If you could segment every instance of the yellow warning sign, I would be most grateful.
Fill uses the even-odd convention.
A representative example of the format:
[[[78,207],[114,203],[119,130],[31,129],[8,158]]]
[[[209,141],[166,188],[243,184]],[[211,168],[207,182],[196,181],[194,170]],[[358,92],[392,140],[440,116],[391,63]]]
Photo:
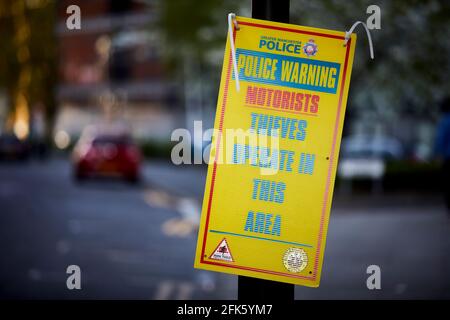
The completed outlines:
[[[344,47],[344,32],[333,31],[237,17],[238,30],[233,30],[238,78],[233,71],[233,63],[229,37],[227,41],[215,122],[215,132],[212,143],[194,267],[204,269],[315,287],[319,285],[336,170],[356,40],[355,34]],[[238,79],[240,90],[235,84]]]

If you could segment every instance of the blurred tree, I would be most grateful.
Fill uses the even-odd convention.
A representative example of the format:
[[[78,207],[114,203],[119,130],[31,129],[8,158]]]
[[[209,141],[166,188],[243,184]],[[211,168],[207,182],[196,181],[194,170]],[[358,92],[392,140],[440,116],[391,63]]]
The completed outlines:
[[[222,63],[225,39],[227,34],[227,13],[232,12],[245,12],[249,15],[250,0],[242,6],[242,1],[235,0],[223,1],[215,1],[201,0],[195,1],[183,0],[159,1],[158,19],[156,26],[162,36],[163,56],[173,76],[179,83],[183,83],[183,98],[186,111],[186,127],[192,129],[193,120],[202,119],[207,122],[213,118],[208,116],[214,109],[220,77],[220,68]]]
[[[56,2],[52,0],[1,0],[0,5],[0,29],[2,33],[2,40],[0,44],[0,87],[5,88],[9,99],[9,107],[6,128],[12,130],[21,138],[25,138],[29,135],[30,123],[35,106],[43,107],[47,120],[46,133],[48,138],[51,131],[56,106],[54,95],[54,90],[57,74],[56,44],[54,32],[56,17]]]
[[[240,1],[235,0],[227,1],[216,1],[200,0],[196,1],[182,0],[174,0],[170,1],[160,1],[160,7],[159,18],[157,22],[157,26],[162,34],[166,61],[176,70],[184,62],[179,58],[187,55],[202,64],[205,63],[212,50],[216,50],[219,46],[223,51],[223,46],[226,35],[227,17],[227,13],[235,11],[239,6]]]
[[[377,3],[368,0],[346,1],[325,0],[317,1],[291,1],[292,24],[298,21],[305,25],[342,30],[346,30],[357,20],[367,21],[366,8],[371,4],[377,4],[381,9],[381,30],[372,30],[372,35],[375,48],[375,60],[371,61],[369,57],[367,40],[363,31],[359,31],[358,46],[352,78],[351,96],[354,104],[361,108],[370,107],[381,115],[411,113],[425,117],[435,117],[438,112],[438,101],[450,91],[449,72],[450,40],[450,3],[446,0],[421,1],[417,0],[401,1],[377,1]]]

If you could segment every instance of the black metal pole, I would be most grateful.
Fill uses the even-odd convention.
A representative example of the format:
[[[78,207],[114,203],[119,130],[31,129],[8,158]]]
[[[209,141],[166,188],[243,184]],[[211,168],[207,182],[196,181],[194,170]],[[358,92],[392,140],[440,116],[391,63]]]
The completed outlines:
[[[285,283],[265,280],[242,276],[238,276],[238,300],[251,300],[290,301],[294,300],[294,285]],[[252,0],[252,17],[258,19],[289,23],[289,14],[290,0]]]
[[[289,18],[290,0],[252,0],[252,18],[264,20],[268,20],[272,21],[289,23]]]

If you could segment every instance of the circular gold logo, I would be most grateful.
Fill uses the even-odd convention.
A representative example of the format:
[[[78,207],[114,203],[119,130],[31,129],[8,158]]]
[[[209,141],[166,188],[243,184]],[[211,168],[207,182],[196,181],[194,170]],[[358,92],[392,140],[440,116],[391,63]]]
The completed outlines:
[[[283,257],[283,261],[284,265],[288,271],[295,273],[299,273],[300,272],[306,268],[308,262],[308,258],[306,253],[303,249],[297,248],[289,248],[285,253]]]

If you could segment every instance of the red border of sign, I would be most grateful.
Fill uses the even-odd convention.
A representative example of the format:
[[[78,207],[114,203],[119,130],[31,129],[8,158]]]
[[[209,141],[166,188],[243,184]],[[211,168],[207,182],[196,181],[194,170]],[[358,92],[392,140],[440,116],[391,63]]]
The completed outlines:
[[[318,262],[321,248],[326,209],[330,190],[333,162],[334,164],[336,141],[339,128],[339,120],[341,112],[343,93],[345,85],[345,80],[348,64],[348,60],[351,43],[351,38],[347,46],[341,85],[338,107],[333,134],[332,148],[331,148],[327,178],[324,195],[320,225],[314,264],[313,274],[311,277],[262,269],[250,267],[233,265],[204,260],[206,243],[214,188],[215,180],[217,169],[217,163],[218,151],[216,154],[213,166],[213,170],[207,209],[206,221],[203,233],[202,251],[200,263],[232,268],[264,273],[293,278],[297,278],[315,281],[317,276]],[[262,28],[271,29],[317,36],[342,40],[344,40],[343,36],[333,35],[308,31],[304,31],[282,27],[270,26],[262,24],[238,21],[238,24]],[[230,53],[223,98],[220,115],[219,127],[219,131],[222,132],[227,98],[230,75],[232,57]],[[216,150],[220,150],[221,135],[217,136]],[[236,32],[234,32],[234,40],[236,37]]]

